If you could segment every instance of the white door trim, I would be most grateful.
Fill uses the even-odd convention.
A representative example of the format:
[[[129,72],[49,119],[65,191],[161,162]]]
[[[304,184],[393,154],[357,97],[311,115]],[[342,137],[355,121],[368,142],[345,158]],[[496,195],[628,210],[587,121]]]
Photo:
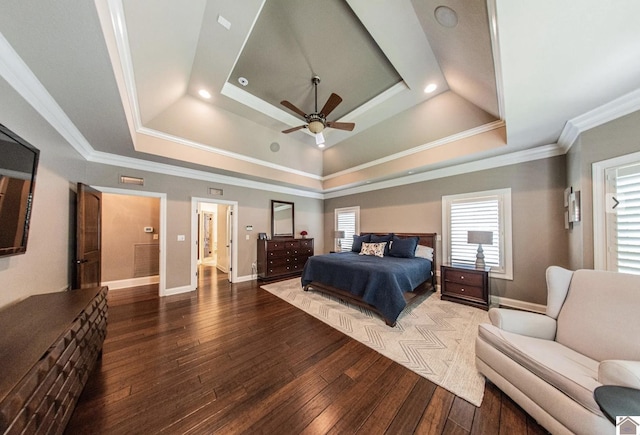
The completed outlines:
[[[166,291],[166,235],[167,197],[166,193],[144,191],[98,186],[90,186],[104,193],[118,194],[122,195],[135,196],[151,197],[160,199],[160,217],[159,242],[160,248],[159,271],[159,296],[165,296],[167,292]]]
[[[607,270],[607,265],[606,226],[606,221],[605,217],[606,209],[606,171],[616,167],[629,165],[640,161],[640,152],[633,153],[598,162],[592,164],[593,213],[593,233],[594,269],[599,270]]]
[[[231,261],[230,265],[231,271],[229,275],[229,281],[233,283],[238,282],[238,268],[237,264],[238,258],[237,254],[238,236],[237,221],[238,223],[238,202],[219,199],[196,197],[192,197],[191,205],[192,207],[191,232],[192,247],[191,248],[191,288],[197,288],[197,256],[198,206],[199,203],[212,203],[229,205],[232,211],[233,217],[232,221],[231,250]]]

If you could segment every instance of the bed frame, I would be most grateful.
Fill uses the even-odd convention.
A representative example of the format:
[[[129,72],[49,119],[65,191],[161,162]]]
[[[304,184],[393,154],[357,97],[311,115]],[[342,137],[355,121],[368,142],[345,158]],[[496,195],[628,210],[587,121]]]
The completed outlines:
[[[436,291],[436,260],[437,256],[436,245],[437,233],[393,233],[400,238],[413,237],[419,237],[418,244],[433,248],[433,260],[431,266],[431,278],[423,282],[414,289],[404,292],[404,298],[408,306],[414,304],[418,297],[429,291]],[[347,291],[336,288],[319,282],[314,281],[303,287],[304,291],[313,290],[338,297],[340,299],[368,309],[376,313],[383,318],[386,324],[391,327],[395,326],[396,322],[388,319],[375,307],[362,300],[362,298]],[[386,235],[390,233],[370,233],[377,235]]]

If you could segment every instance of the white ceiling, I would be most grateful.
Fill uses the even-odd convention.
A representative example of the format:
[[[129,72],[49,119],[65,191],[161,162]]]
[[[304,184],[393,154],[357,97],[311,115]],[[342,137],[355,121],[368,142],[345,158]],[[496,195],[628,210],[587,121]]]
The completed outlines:
[[[54,100],[94,153],[121,156],[318,192],[334,191],[372,182],[396,178],[489,157],[505,155],[557,143],[568,121],[640,89],[640,2],[630,0],[565,2],[526,0],[515,2],[503,0],[390,0],[382,1],[242,0],[97,0],[93,2],[4,0],[0,28],[4,43],[2,77],[16,87],[12,75],[21,60]],[[313,136],[302,130],[285,135],[281,131],[304,122],[278,103],[287,99],[307,113],[313,110],[311,75],[322,77],[317,93],[320,107],[333,91],[344,99],[328,119],[356,122],[354,132],[325,130],[327,149],[317,150]],[[433,10],[443,4],[457,11],[458,25],[451,29],[435,22]],[[431,95],[422,92],[427,83],[436,83],[439,89]],[[200,89],[208,89],[213,97],[207,102],[197,94]],[[231,24],[229,30],[218,23],[220,15]],[[240,75],[250,81],[246,88],[237,83]]]

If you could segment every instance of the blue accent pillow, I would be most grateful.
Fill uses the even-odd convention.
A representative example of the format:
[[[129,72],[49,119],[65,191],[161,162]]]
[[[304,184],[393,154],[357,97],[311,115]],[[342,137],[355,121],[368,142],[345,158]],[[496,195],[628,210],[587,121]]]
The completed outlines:
[[[359,253],[361,251],[362,243],[365,242],[367,243],[370,242],[370,234],[366,234],[362,235],[353,235],[352,253],[353,252],[357,252]]]
[[[418,237],[414,237],[402,238],[394,237],[391,246],[389,250],[389,256],[395,257],[406,258],[414,258],[416,249],[419,239]]]
[[[394,237],[394,233],[390,233],[386,235],[379,235],[371,234],[370,242],[373,243],[378,243],[387,242],[386,246],[385,247],[384,254],[385,256],[389,255],[389,248]]]

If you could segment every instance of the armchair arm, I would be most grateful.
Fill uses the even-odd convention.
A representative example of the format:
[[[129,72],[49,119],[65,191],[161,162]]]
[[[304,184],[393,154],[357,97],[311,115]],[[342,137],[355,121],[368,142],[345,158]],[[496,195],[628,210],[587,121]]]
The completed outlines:
[[[598,381],[604,385],[616,385],[640,389],[640,361],[622,360],[605,360],[600,363],[598,369]]]
[[[489,319],[494,326],[506,331],[528,336],[550,340],[554,340],[556,333],[556,320],[543,314],[500,308],[491,308],[489,311]]]

